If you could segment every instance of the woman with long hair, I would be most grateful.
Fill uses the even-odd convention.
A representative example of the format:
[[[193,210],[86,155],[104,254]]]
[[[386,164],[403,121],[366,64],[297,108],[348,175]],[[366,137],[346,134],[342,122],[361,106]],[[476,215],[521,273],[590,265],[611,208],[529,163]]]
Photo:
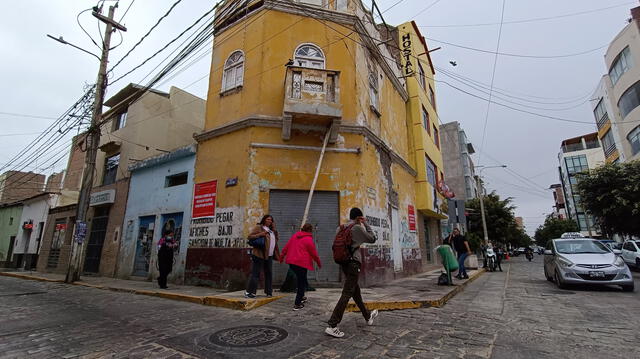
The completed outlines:
[[[261,271],[264,271],[265,285],[264,289],[267,297],[273,296],[272,287],[272,261],[281,259],[278,247],[278,233],[272,216],[267,214],[262,217],[260,222],[250,231],[248,238],[250,241],[264,238],[264,246],[253,246],[251,258],[252,262],[252,267],[250,276],[245,293],[245,297],[250,298],[255,298]]]

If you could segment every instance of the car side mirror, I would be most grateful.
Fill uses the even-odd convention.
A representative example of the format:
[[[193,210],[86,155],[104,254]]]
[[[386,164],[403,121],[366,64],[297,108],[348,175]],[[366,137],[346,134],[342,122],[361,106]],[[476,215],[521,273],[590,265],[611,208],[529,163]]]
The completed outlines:
[[[613,253],[616,255],[621,255],[622,253],[622,251],[618,249],[613,249]]]
[[[544,251],[544,255],[553,255],[553,252],[551,250],[547,249],[545,250]]]

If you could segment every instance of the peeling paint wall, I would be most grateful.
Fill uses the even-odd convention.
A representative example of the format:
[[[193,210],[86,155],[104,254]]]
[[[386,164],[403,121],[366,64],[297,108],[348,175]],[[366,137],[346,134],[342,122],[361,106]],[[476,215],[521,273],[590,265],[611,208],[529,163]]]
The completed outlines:
[[[243,239],[263,214],[269,213],[269,190],[310,190],[319,156],[319,151],[285,148],[289,146],[321,147],[327,121],[309,114],[303,118],[294,116],[290,139],[283,141],[282,132],[286,63],[299,44],[312,43],[322,48],[326,58],[326,69],[340,71],[340,102],[342,106],[341,124],[349,129],[340,132],[332,148],[360,149],[359,153],[326,152],[320,169],[315,190],[338,192],[340,222],[346,222],[351,207],[362,207],[378,237],[377,243],[364,245],[362,249],[365,260],[363,283],[372,285],[419,272],[423,268],[419,228],[409,229],[409,205],[418,208],[418,196],[415,173],[417,168],[406,168],[415,158],[410,142],[413,135],[407,121],[411,108],[405,103],[406,91],[398,63],[379,63],[379,58],[392,57],[386,48],[382,46],[383,56],[371,53],[369,49],[343,36],[353,30],[337,23],[331,24],[341,35],[317,20],[276,10],[259,10],[216,36],[212,60],[205,129],[205,133],[217,133],[200,140],[196,160],[195,183],[218,180],[217,208],[240,208],[243,218]],[[228,288],[242,286],[249,271],[248,243],[243,249],[231,246],[193,247],[188,248],[186,277],[188,282]],[[241,49],[245,55],[243,83],[241,87],[221,94],[221,84],[224,63],[230,54]],[[376,111],[371,108],[370,78],[372,74],[377,78],[379,99]],[[394,271],[393,250],[401,255],[403,271]],[[256,119],[255,125],[248,127],[236,127],[239,122],[249,118]],[[397,248],[393,248],[392,228],[398,228]],[[352,37],[362,44],[370,39],[353,32]],[[237,177],[238,184],[230,187],[223,186],[226,180]],[[399,214],[397,223],[393,223],[391,213],[394,207]],[[271,144],[283,148],[262,148],[251,144]],[[378,39],[377,28],[364,24]]]

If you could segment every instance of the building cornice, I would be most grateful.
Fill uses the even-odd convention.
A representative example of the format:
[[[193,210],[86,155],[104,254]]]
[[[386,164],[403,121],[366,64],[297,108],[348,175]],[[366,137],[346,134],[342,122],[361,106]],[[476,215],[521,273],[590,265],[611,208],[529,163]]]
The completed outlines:
[[[283,124],[283,117],[271,116],[251,116],[203,132],[199,134],[194,135],[194,139],[199,143],[227,134],[247,128],[252,127],[262,127],[281,128]],[[344,123],[340,125],[339,132],[357,134],[364,136],[370,142],[379,150],[389,154],[393,162],[401,166],[413,177],[417,177],[417,171],[406,161],[367,126]],[[294,124],[291,128],[296,129],[299,127]],[[318,127],[319,132],[324,128]],[[304,128],[309,130],[309,125]]]

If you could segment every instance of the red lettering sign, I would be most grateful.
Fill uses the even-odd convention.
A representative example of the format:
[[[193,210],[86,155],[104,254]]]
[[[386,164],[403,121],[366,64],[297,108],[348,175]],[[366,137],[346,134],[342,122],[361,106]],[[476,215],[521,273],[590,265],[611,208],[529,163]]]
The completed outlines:
[[[193,218],[213,217],[215,214],[217,191],[217,180],[195,184],[193,200],[192,217]]]
[[[416,231],[416,224],[415,209],[413,205],[408,205],[408,222],[409,230],[412,231]]]

